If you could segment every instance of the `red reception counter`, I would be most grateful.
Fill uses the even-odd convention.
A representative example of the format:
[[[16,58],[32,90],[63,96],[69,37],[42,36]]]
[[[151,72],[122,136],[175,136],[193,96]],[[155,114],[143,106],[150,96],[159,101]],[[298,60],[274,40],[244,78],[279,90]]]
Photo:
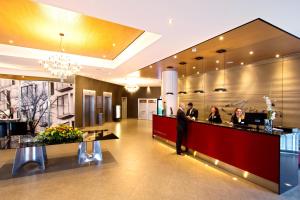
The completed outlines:
[[[213,124],[205,122],[195,121],[190,121],[188,125],[188,136],[185,145],[194,152],[201,158],[213,163],[233,173],[249,180],[265,187],[277,193],[282,193],[298,185],[298,158],[299,152],[298,133],[287,133],[281,132],[272,134],[250,129],[235,128],[228,125],[220,124]],[[176,129],[176,118],[163,116],[153,115],[153,137],[157,137],[175,143],[177,134]]]

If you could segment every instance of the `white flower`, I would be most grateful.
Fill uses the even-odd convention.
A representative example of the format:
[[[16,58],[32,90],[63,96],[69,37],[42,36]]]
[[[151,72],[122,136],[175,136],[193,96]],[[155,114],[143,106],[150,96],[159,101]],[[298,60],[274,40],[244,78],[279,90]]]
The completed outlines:
[[[274,111],[273,111],[271,116],[271,120],[275,120],[276,116],[276,112]]]
[[[269,97],[265,96],[262,98],[264,98],[267,106],[267,110],[270,111],[272,111],[272,103]]]

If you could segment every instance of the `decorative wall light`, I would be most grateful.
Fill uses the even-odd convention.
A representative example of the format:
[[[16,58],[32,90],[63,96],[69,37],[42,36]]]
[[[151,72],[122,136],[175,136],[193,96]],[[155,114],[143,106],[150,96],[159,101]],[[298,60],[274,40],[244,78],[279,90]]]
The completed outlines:
[[[174,95],[174,93],[172,92],[167,92],[166,95]]]
[[[178,94],[187,94],[187,92],[185,91],[179,91]]]
[[[194,93],[204,93],[204,91],[202,90],[194,90]]]
[[[222,54],[223,58],[223,85],[222,87],[218,87],[214,89],[214,92],[226,92],[227,90],[225,87],[225,69],[226,65],[225,62],[226,64],[225,56],[226,50],[224,49],[220,49],[215,52],[221,54]]]
[[[150,86],[147,87],[147,92],[148,94],[152,92],[151,91]]]

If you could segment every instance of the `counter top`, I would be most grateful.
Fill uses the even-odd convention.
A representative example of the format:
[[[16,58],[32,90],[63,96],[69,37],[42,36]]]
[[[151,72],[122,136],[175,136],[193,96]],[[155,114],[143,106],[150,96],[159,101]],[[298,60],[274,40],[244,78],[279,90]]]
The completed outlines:
[[[273,136],[279,136],[289,134],[295,134],[299,132],[299,129],[297,128],[289,128],[293,131],[288,132],[283,130],[284,129],[273,129],[273,132],[271,133],[267,132],[263,129],[261,129],[257,130],[256,127],[250,126],[243,126],[233,125],[229,123],[212,123],[207,121],[201,120],[190,120],[190,122],[200,123],[205,124],[218,126],[223,127],[240,130],[247,131],[252,133],[265,134]],[[176,115],[170,116],[157,115],[155,116],[164,117],[172,118],[176,119]]]

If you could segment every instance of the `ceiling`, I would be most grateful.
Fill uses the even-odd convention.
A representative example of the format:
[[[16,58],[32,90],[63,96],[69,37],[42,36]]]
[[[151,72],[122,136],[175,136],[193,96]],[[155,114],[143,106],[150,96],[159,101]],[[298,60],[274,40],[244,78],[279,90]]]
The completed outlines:
[[[112,60],[118,56],[125,49],[144,32],[144,31],[115,23],[99,19],[63,9],[27,0],[12,0],[8,1],[0,1],[0,43],[24,47],[53,51],[60,51],[60,39],[59,32],[64,34],[62,45],[63,50],[67,53],[107,59]]]
[[[170,56],[162,60],[152,64],[140,70],[141,77],[154,78],[161,79],[161,71],[172,69],[178,71],[180,77],[201,74],[204,72],[214,70],[221,70],[225,68],[250,64],[273,58],[280,58],[294,54],[300,53],[300,39],[260,19],[257,19],[252,21],[227,32],[178,53]],[[223,50],[224,52],[218,52],[218,50]]]
[[[184,1],[180,0],[166,1],[157,0],[147,1],[125,0],[127,1],[111,0],[84,0],[72,0],[71,2],[66,0],[38,0],[38,2],[50,5],[100,19],[145,31],[142,35],[149,32],[161,35],[161,37],[149,43],[138,51],[117,64],[112,68],[108,68],[103,64],[85,65],[79,74],[115,83],[121,83],[117,80],[123,80],[128,73],[136,71],[200,43],[257,18],[261,18],[299,37],[300,35],[300,26],[298,25],[300,1],[296,0],[283,1],[263,0],[242,1],[230,0],[225,1],[213,0],[190,0]],[[0,45],[0,67],[2,73],[15,73],[36,76],[49,76],[49,73],[40,68],[37,64],[37,57],[32,56],[22,57],[22,54],[27,53],[27,49],[21,52],[17,56],[13,53],[17,50],[10,51],[8,45],[2,48]],[[159,84],[158,79],[149,79],[152,84]],[[151,85],[148,78],[145,84]],[[11,54],[4,54],[8,49]],[[34,51],[33,55],[37,55]],[[14,68],[18,68],[17,72]]]

